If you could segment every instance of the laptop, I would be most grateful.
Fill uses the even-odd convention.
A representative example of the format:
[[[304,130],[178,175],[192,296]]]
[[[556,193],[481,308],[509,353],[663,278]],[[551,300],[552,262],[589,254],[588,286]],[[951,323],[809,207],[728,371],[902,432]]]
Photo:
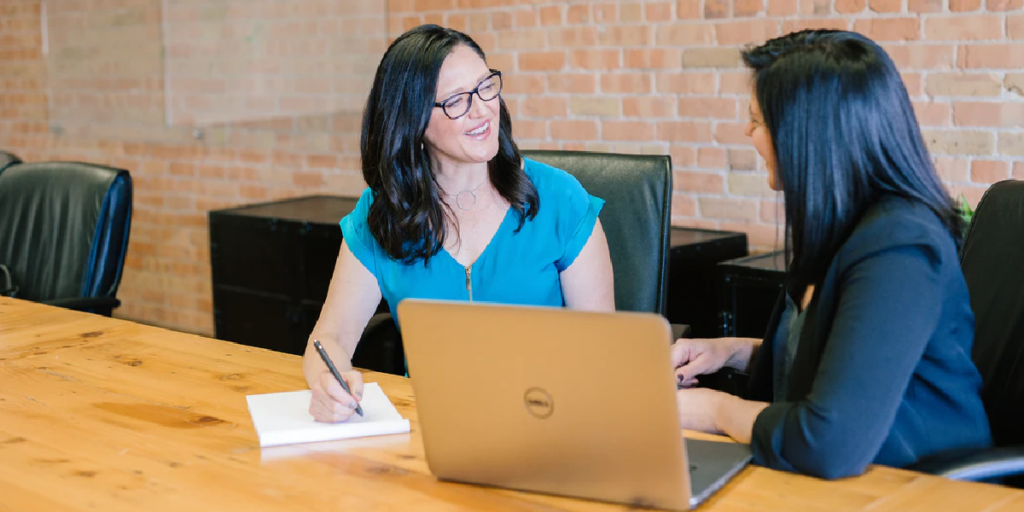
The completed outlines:
[[[675,397],[676,383],[670,360],[671,329],[660,315],[627,312],[597,313],[554,308],[406,299],[397,307],[428,465],[439,479],[654,508],[687,510],[703,502],[751,460],[750,446],[736,443],[684,440],[679,424]]]

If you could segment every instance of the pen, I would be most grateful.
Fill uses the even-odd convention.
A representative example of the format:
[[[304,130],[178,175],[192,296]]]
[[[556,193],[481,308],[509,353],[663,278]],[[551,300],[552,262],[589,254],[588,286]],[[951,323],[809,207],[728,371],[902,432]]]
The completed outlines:
[[[319,341],[314,338],[314,346],[322,359],[330,371],[345,391],[351,395],[352,395],[350,388],[343,379]],[[357,400],[355,410],[360,416],[364,416],[363,411]],[[352,399],[355,399],[354,394]]]

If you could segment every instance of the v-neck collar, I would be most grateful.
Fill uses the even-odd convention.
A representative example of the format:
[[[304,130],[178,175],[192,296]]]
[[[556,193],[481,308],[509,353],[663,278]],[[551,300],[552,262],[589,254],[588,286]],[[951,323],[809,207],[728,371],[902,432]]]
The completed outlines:
[[[442,247],[442,252],[446,255],[448,259],[460,268],[465,269],[473,266],[487,255],[491,248],[495,244],[495,240],[506,231],[506,225],[512,213],[512,207],[509,205],[497,229],[488,242],[484,249],[477,258],[467,266],[462,264],[449,252],[447,248]]]

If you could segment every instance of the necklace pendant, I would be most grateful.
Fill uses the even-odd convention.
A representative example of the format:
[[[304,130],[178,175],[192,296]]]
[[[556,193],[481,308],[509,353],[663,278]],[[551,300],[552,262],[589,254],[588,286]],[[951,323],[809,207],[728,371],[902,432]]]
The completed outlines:
[[[477,200],[475,193],[468,190],[463,190],[456,197],[456,204],[459,209],[466,211],[471,210],[475,207]]]

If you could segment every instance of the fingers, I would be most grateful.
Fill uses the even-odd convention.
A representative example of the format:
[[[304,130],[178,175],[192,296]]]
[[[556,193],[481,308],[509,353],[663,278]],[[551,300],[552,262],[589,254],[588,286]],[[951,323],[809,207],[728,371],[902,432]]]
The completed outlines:
[[[351,371],[347,372],[342,372],[342,377],[348,385],[353,395],[358,401],[362,401],[364,386],[361,373],[357,371]]]
[[[309,412],[317,422],[332,423],[336,423],[345,421],[351,417],[354,412],[354,408],[349,407],[335,400],[320,388],[313,388]]]
[[[712,364],[711,358],[705,353],[701,353],[693,359],[685,364],[676,369],[676,374],[682,383],[693,380],[699,375],[710,373]]]
[[[312,397],[309,412],[317,421],[333,423],[347,420],[355,412],[357,401],[353,396],[346,392],[330,372],[325,370],[312,388]],[[358,372],[346,372],[342,376],[355,394],[362,395],[363,385],[361,377]]]

